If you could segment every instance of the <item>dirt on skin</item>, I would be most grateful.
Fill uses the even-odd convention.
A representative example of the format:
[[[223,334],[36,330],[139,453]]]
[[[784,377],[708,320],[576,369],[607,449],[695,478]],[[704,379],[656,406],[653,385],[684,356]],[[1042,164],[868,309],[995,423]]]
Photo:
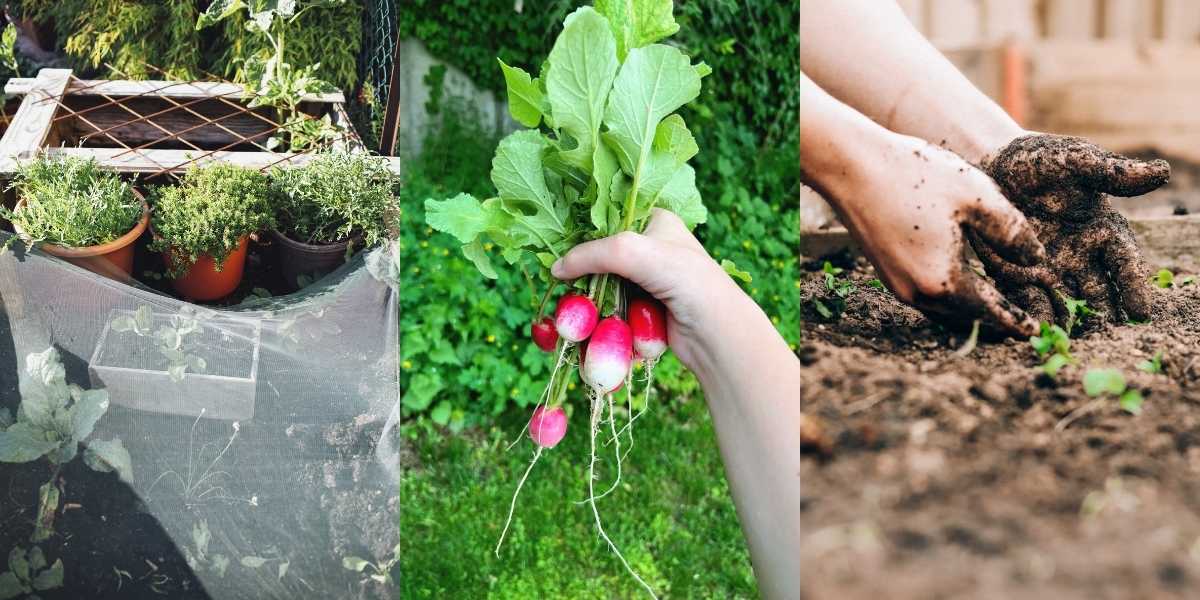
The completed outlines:
[[[802,585],[804,599],[1054,598],[1059,599],[1195,598],[1200,585],[1200,284],[1165,290],[1151,288],[1153,323],[1116,325],[1094,317],[1081,326],[1070,346],[1075,362],[1053,379],[1045,375],[1028,340],[983,340],[966,356],[955,355],[967,336],[943,330],[886,292],[866,285],[875,276],[862,261],[845,275],[858,283],[839,319],[822,319],[811,299],[832,299],[819,271],[804,272],[801,285],[806,337],[802,352]],[[1146,400],[1137,416],[1121,410],[1113,397],[1097,403],[1085,394],[1080,380],[1089,367],[1117,367]],[[1163,374],[1149,374],[1136,365],[1161,352]]]
[[[1147,281],[1149,270],[1142,259],[1127,219],[1113,208],[1109,195],[1129,197],[1142,195],[1165,185],[1170,180],[1170,166],[1162,159],[1147,161],[1117,155],[1078,137],[1039,134],[1020,137],[984,160],[981,168],[999,184],[1005,196],[1023,212],[1046,251],[1046,260],[1035,266],[1022,266],[1003,259],[974,235],[971,244],[1004,293],[1037,320],[1066,320],[1066,311],[1060,295],[1083,298],[1117,322],[1123,322],[1126,315],[1142,321],[1150,316],[1150,290]]]

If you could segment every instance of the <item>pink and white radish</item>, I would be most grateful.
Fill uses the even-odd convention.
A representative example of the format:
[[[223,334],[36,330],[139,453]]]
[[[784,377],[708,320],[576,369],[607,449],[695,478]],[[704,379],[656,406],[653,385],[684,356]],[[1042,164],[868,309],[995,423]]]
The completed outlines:
[[[534,411],[529,424],[529,433],[532,440],[541,448],[554,448],[563,438],[567,428],[567,416],[561,407],[548,408],[543,406],[538,406]]]
[[[559,336],[571,342],[579,342],[589,338],[597,325],[598,311],[592,300],[585,296],[573,293],[569,293],[562,296],[557,303],[555,314],[555,327]]]
[[[581,371],[582,378],[597,395],[607,394],[618,388],[630,371],[632,356],[632,334],[630,328],[620,317],[610,316],[600,321],[595,327],[589,340]]]
[[[629,325],[632,332],[634,352],[650,365],[657,361],[667,349],[666,311],[664,306],[656,300],[651,298],[636,298],[630,302],[628,310]]]
[[[554,350],[557,344],[559,336],[556,330],[554,320],[547,316],[538,321],[531,323],[530,330],[531,337],[536,345],[542,350],[546,352],[550,352]]]

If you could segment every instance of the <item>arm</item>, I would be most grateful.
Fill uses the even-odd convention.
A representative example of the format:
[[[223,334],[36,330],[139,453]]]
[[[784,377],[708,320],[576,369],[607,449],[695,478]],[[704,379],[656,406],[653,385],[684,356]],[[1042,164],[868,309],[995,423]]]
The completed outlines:
[[[1148,282],[1148,271],[1126,219],[1111,206],[1107,195],[1137,196],[1167,183],[1170,167],[1163,161],[1137,161],[1113,154],[1082,139],[1026,132],[976,87],[914,29],[895,2],[876,0],[805,0],[801,14],[802,68],[834,95],[888,129],[937,143],[978,166],[1000,185],[1005,195],[1029,218],[1050,259],[1041,265],[1015,264],[990,240],[976,231],[969,240],[987,269],[1013,301],[1027,309],[1036,320],[1065,322],[1069,316],[1062,297],[1082,298],[1114,322],[1151,317],[1153,293]]]
[[[890,0],[807,0],[801,4],[801,69],[832,94],[889,130],[918,137],[943,146],[975,164],[1025,132],[1002,108],[981,92],[914,28],[897,4]]]
[[[918,139],[890,132],[832,97],[802,74],[801,83],[800,145],[802,178],[828,199],[889,288],[902,300],[942,317],[956,319],[988,317],[1007,330],[1025,335],[1036,334],[1037,324],[963,264],[964,228],[988,241],[1007,258],[1021,265],[1032,265],[1044,258],[1044,252],[1023,215],[1004,198],[997,187],[987,176],[952,153]]]
[[[796,598],[799,594],[799,436],[800,363],[760,308],[733,282],[673,213],[657,209],[643,235],[629,232],[579,245],[552,266],[555,277],[568,280],[592,273],[614,273],[633,281],[665,304],[668,310],[668,343],[677,356],[699,378],[711,413],[726,473],[764,598]]]

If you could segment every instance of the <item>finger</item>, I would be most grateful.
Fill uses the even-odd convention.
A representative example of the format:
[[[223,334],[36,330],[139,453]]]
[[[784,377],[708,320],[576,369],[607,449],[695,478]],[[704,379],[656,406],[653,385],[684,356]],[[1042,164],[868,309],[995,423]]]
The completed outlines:
[[[1119,320],[1121,314],[1116,309],[1109,283],[1098,263],[1089,268],[1076,273],[1077,287],[1078,296],[1087,302],[1089,308],[1103,314],[1105,318],[1112,320]]]
[[[1092,189],[1118,196],[1129,197],[1145,194],[1166,184],[1170,177],[1170,165],[1164,160],[1143,161],[1104,151],[1102,156],[1096,159],[1090,165],[1093,171],[1090,176],[1093,181]]]
[[[1020,211],[1009,202],[997,191],[979,197],[971,206],[964,217],[964,223],[1003,258],[1025,266],[1032,266],[1045,260],[1045,250],[1031,225]]]
[[[640,286],[652,295],[658,297],[670,288],[670,283],[663,278],[687,270],[686,266],[676,269],[664,269],[661,265],[680,263],[678,246],[628,231],[605,238],[579,244],[552,265],[551,270],[553,276],[561,280],[570,280],[590,274],[611,273],[625,278]]]
[[[659,208],[654,208],[643,234],[651,238],[671,242],[690,247],[696,250],[707,253],[703,247],[686,225],[674,212]]]
[[[1015,335],[1024,336],[1034,336],[1039,330],[1038,322],[1006,298],[992,285],[971,271],[962,278],[962,291],[961,296],[975,314],[989,317],[1003,329]]]
[[[1144,161],[1117,155],[1079,137],[1036,134],[1018,138],[1005,147],[994,157],[985,158],[983,162],[985,171],[1000,183],[1007,193],[1035,194],[1043,190],[1063,189],[1077,186],[1121,196],[1134,196],[1146,193],[1163,185],[1169,180],[1170,167],[1164,160]]]
[[[1055,321],[1055,313],[1050,293],[1037,285],[1025,285],[1010,291],[1006,291],[1007,295],[1015,305],[1020,307],[1033,319],[1039,322],[1046,322],[1051,323]]]
[[[1153,292],[1149,282],[1149,270],[1143,259],[1131,234],[1127,233],[1117,233],[1105,248],[1102,257],[1120,297],[1121,304],[1129,318],[1141,321],[1147,320],[1151,317]]]

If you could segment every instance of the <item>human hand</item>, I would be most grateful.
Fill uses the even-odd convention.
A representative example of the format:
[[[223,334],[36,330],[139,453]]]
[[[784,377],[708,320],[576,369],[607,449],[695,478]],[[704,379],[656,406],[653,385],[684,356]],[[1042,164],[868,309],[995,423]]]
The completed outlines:
[[[979,317],[1013,334],[1034,335],[1039,324],[1001,294],[991,284],[967,267],[963,259],[964,229],[987,242],[1008,260],[1023,266],[1033,266],[1044,258],[1044,250],[1023,214],[1005,199],[991,179],[955,154],[911,137],[888,133],[872,147],[859,150],[870,154],[872,159],[858,161],[851,170],[821,191],[835,198],[842,219],[878,271],[880,278],[899,298],[940,319],[965,324]]]
[[[981,161],[981,168],[997,182],[1009,200],[1024,212],[1047,251],[1048,259],[1039,265],[1017,265],[997,254],[990,240],[973,238],[972,244],[990,274],[1013,301],[1025,307],[1035,319],[1064,323],[1069,316],[1062,295],[1086,300],[1092,309],[1105,313],[1113,322],[1123,322],[1122,310],[1131,319],[1144,320],[1150,318],[1152,293],[1148,273],[1127,220],[1112,207],[1108,194],[1127,197],[1144,194],[1167,183],[1171,168],[1164,160],[1143,161],[1116,155],[1081,138],[1044,134],[1022,135]]]
[[[712,258],[679,218],[670,211],[655,208],[643,234],[627,232],[578,245],[552,266],[552,274],[559,279],[568,280],[595,273],[614,273],[638,285],[667,306],[667,342],[681,362],[704,380],[704,376],[722,377],[718,373],[729,369],[731,362],[721,357],[732,344],[725,332],[730,328],[764,329],[763,334],[777,338],[784,351],[790,354],[783,341],[759,308]]]

